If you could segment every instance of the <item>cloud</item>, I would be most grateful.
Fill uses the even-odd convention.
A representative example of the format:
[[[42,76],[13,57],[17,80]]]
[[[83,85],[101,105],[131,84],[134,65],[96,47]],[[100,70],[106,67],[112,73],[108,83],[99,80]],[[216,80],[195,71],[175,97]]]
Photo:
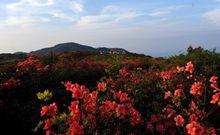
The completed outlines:
[[[137,17],[145,15],[146,14],[140,13],[139,13],[132,11],[126,10],[117,6],[111,5],[104,7],[98,15],[88,16],[83,16],[79,19],[78,24],[78,26],[82,26],[94,24],[98,24],[111,23],[115,23],[120,22],[126,20],[131,20]]]
[[[4,5],[4,9],[3,7],[5,13],[3,17],[1,17],[0,15],[0,18],[4,20],[0,20],[0,25],[18,25],[16,26],[23,25],[21,26],[26,25],[39,24],[47,22],[50,20],[57,18],[61,19],[61,21],[67,21],[74,22],[78,18],[78,14],[79,14],[84,11],[83,1],[79,0],[20,0],[16,2],[11,2]]]
[[[110,5],[106,6],[102,9],[101,14],[117,14],[121,12],[123,12],[123,11],[120,7],[113,5]]]
[[[38,23],[45,23],[50,21],[49,19],[40,17],[28,17],[25,16],[21,17],[10,17],[3,22],[7,25],[14,25],[19,26],[17,25],[21,26],[30,25],[30,24],[32,25]]]
[[[170,13],[170,11],[159,11],[157,12],[153,12],[149,14],[149,16],[156,17],[161,17],[166,15]]]
[[[212,22],[219,26],[220,26],[220,9],[214,9],[216,10],[212,10],[205,13],[202,15]]]
[[[16,10],[14,11],[18,10],[23,9],[27,6],[31,6],[35,7],[33,6],[39,7],[50,6],[54,4],[56,2],[53,0],[46,0],[46,1],[44,0],[44,2],[37,0],[20,0],[20,1],[13,3],[9,3],[6,7],[11,10]]]
[[[70,3],[70,8],[75,12],[82,12],[83,10],[83,5],[80,3],[73,1],[71,2]]]

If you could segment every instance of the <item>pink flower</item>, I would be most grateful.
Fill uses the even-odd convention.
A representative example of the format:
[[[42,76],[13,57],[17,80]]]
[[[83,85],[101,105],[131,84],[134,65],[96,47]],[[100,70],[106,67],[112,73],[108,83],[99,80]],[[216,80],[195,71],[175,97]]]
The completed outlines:
[[[183,126],[184,122],[184,120],[182,116],[181,115],[177,115],[174,119],[176,123],[177,126]]]
[[[212,96],[212,100],[209,102],[212,104],[216,104],[216,102],[219,106],[220,104],[220,92],[218,93],[217,93]]]
[[[70,135],[83,135],[83,126],[78,124],[75,120],[71,125],[70,128],[70,132],[71,130]]]
[[[140,124],[142,122],[141,117],[141,116],[138,111],[132,108],[130,111],[131,117],[131,125],[134,126]]]
[[[184,71],[184,67],[177,66],[176,68],[178,73],[180,73]]]
[[[51,125],[51,120],[50,119],[46,119],[45,122],[44,130],[45,129],[50,129]]]
[[[191,61],[189,62],[188,62],[185,68],[185,71],[187,71],[191,73],[193,73],[194,67],[194,66]]]
[[[186,130],[187,128],[187,133],[190,135],[203,135],[204,134],[204,130],[202,126],[198,123],[194,121],[192,122],[188,124],[187,123]]]
[[[198,119],[198,118],[195,114],[191,114],[189,118],[189,122],[197,121]]]
[[[195,102],[192,101],[190,105],[190,109],[194,111],[196,109],[197,109]]]
[[[212,76],[209,81],[212,83],[215,83],[213,84],[217,83],[218,77],[214,76]]]
[[[53,103],[48,106],[43,106],[41,110],[41,116],[43,116],[47,114],[50,115],[55,118],[56,116],[57,111],[57,107],[56,103]]]
[[[122,105],[118,104],[115,111],[116,111],[116,116],[121,118],[125,118],[127,110],[126,112],[126,109],[124,105]]]
[[[72,114],[73,121],[74,120],[79,120],[80,118],[80,110],[78,106],[79,102],[77,101],[72,101],[71,103],[71,107],[70,105],[69,110],[71,110]]]
[[[115,95],[118,99],[119,98],[121,102],[125,102],[130,100],[130,98],[128,98],[128,94],[124,93],[121,91],[117,92],[116,91]]]
[[[72,89],[72,85],[74,85],[70,82],[66,82],[65,85],[67,91],[71,91]]]
[[[113,102],[109,101],[105,101],[104,105],[105,103],[106,107],[107,105],[110,111],[111,111],[115,110],[116,104],[116,102],[114,100]]]
[[[174,95],[174,96],[178,98],[178,97],[183,96],[184,96],[184,93],[182,89],[177,89],[179,90],[175,90]]]
[[[58,110],[57,107],[56,103],[52,103],[51,105],[50,103],[49,109],[49,113],[54,117],[56,117],[56,114]]]
[[[202,95],[203,89],[203,84],[200,82],[196,82],[191,86],[190,93],[195,96],[196,95]]]
[[[171,96],[171,92],[169,91],[165,93],[164,99],[166,99],[170,97]]]
[[[156,126],[156,130],[161,133],[164,133],[165,131],[164,126],[160,124],[157,124]]]
[[[151,131],[153,130],[153,127],[152,123],[148,122],[147,127],[148,130]]]
[[[151,118],[151,123],[156,123],[159,119],[158,120],[157,115],[152,115]]]
[[[98,83],[98,91],[105,91],[106,87],[106,83],[102,82],[103,83]]]
[[[163,80],[167,79],[171,79],[173,76],[173,72],[169,71],[163,71],[165,72],[161,72],[160,76],[164,79]]]
[[[41,110],[41,116],[45,116],[43,115],[47,114],[48,110],[48,107],[47,106],[43,106]]]

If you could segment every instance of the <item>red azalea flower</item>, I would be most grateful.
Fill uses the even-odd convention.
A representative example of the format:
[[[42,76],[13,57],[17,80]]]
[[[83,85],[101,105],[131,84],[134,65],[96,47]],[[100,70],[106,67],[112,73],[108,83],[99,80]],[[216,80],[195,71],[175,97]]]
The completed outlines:
[[[193,73],[194,67],[194,66],[191,61],[189,62],[188,62],[185,68],[185,71],[187,71],[191,73]]]
[[[98,91],[105,91],[106,87],[106,83],[102,82],[103,83],[98,83]]]
[[[45,130],[50,129],[51,125],[51,120],[50,119],[46,119],[45,122],[44,130],[45,129],[47,129]]]
[[[184,71],[184,67],[177,66],[176,68],[178,73],[180,73]]]
[[[174,95],[174,96],[178,98],[178,97],[183,96],[184,96],[184,93],[182,89],[177,89],[179,90],[175,90]]]
[[[204,130],[202,126],[198,123],[194,121],[192,122],[188,124],[187,123],[186,130],[187,128],[187,133],[190,135],[203,135],[204,134]]]
[[[48,110],[48,107],[47,106],[43,106],[41,110],[41,116],[45,116],[43,115],[47,114]]]
[[[183,126],[184,122],[184,120],[182,116],[181,115],[177,115],[174,119],[176,123],[177,126]]]
[[[164,79],[162,80],[169,79],[173,78],[173,72],[169,71],[163,71],[165,72],[161,72],[160,76]]]
[[[83,135],[83,126],[78,124],[75,120],[71,125],[70,128],[70,135]]]
[[[71,91],[72,89],[72,85],[74,85],[70,82],[66,82],[65,84],[66,90]]]
[[[147,128],[149,131],[153,131],[153,127],[152,123],[148,122],[147,127]]]
[[[171,92],[169,91],[167,92],[165,92],[164,100],[165,99],[166,99],[170,97],[171,96]]]
[[[212,83],[215,83],[213,84],[217,83],[218,77],[214,76],[212,76],[209,81]]]
[[[202,95],[203,89],[203,84],[200,82],[196,82],[191,86],[190,93],[193,95]]]
[[[220,92],[218,93],[217,93],[212,96],[212,100],[209,102],[212,104],[216,104],[216,102],[219,106],[220,104]]]
[[[194,101],[192,101],[190,105],[190,109],[194,111],[196,108],[197,110],[197,107]]]
[[[198,119],[198,118],[195,114],[191,114],[189,118],[189,122],[197,121]]]
[[[49,109],[49,113],[54,117],[56,117],[56,114],[58,110],[57,107],[56,103],[52,103],[51,105],[50,103]]]

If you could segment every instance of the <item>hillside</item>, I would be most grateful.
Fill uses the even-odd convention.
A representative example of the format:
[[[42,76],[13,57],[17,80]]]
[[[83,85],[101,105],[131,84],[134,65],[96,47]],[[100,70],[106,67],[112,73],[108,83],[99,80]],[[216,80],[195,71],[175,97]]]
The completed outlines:
[[[79,43],[69,42],[67,43],[63,43],[56,45],[53,47],[45,48],[38,50],[30,52],[30,54],[40,56],[47,55],[51,53],[51,52],[55,53],[72,52],[80,51],[97,52],[102,52],[107,53],[111,51],[124,52],[128,52],[124,49],[120,48],[108,48],[104,47],[96,48],[90,46],[78,44]]]

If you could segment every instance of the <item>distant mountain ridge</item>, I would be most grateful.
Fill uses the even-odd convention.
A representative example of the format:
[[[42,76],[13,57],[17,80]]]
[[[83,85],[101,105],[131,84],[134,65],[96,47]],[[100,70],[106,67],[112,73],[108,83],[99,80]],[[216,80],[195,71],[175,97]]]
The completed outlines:
[[[48,55],[53,52],[54,53],[73,52],[76,51],[84,51],[97,52],[108,53],[112,51],[123,52],[128,52],[128,51],[122,48],[109,48],[103,47],[95,48],[90,46],[78,44],[79,43],[69,42],[68,43],[64,43],[58,44],[53,47],[44,48],[39,50],[33,51],[29,53],[25,53],[27,54],[38,55],[36,56]],[[24,52],[18,52],[14,54],[23,54],[21,53],[25,54]]]

